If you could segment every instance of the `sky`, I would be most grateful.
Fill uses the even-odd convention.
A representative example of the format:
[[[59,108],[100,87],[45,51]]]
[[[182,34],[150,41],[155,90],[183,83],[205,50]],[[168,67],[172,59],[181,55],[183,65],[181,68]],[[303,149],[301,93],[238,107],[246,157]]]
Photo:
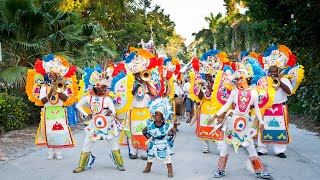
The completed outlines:
[[[187,40],[186,41],[185,44],[188,45],[194,40],[192,33],[196,33],[204,28],[208,28],[208,23],[204,19],[205,17],[210,15],[211,11],[216,16],[220,11],[224,16],[226,12],[225,6],[223,6],[224,2],[223,0],[152,0],[152,4],[157,4],[161,6],[164,10],[165,14],[170,14],[170,19],[175,22],[176,26],[176,33],[180,35]]]

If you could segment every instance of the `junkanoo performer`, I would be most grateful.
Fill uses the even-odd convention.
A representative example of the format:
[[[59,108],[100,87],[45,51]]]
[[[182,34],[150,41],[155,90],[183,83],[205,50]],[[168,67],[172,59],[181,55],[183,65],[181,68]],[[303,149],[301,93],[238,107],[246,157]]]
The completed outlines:
[[[111,76],[102,71],[99,66],[94,70],[87,68],[85,69],[84,82],[86,87],[88,88],[89,94],[81,99],[76,106],[76,107],[83,115],[88,117],[89,121],[89,125],[85,127],[86,136],[84,141],[83,146],[81,153],[78,167],[72,172],[77,173],[81,172],[85,170],[91,154],[91,150],[94,143],[98,140],[106,140],[111,148],[111,156],[119,171],[125,171],[122,159],[118,142],[116,138],[118,134],[117,126],[115,120],[116,111],[112,100],[109,96],[108,88],[111,84]],[[88,103],[91,114],[88,114],[83,107]]]
[[[137,159],[139,152],[142,159],[147,160],[146,152],[148,145],[148,140],[144,137],[142,133],[142,129],[147,126],[147,120],[150,119],[150,112],[148,106],[152,96],[156,96],[157,92],[154,86],[149,82],[148,77],[143,81],[144,75],[150,76],[150,71],[146,70],[149,64],[149,59],[154,57],[154,55],[147,51],[143,49],[137,49],[131,48],[131,52],[126,59],[127,67],[127,71],[132,73],[135,78],[132,93],[134,99],[128,117],[128,121],[127,125],[130,130],[129,145],[129,159]]]
[[[144,128],[143,131],[144,136],[149,139],[148,152],[147,154],[148,158],[146,167],[143,173],[149,173],[151,170],[151,166],[155,159],[159,159],[160,160],[167,165],[168,171],[168,177],[173,177],[172,161],[171,157],[173,153],[171,150],[176,133],[175,129],[172,123],[168,123],[167,120],[170,119],[172,112],[170,103],[168,98],[160,98],[160,97],[150,102],[149,108],[153,117],[147,121],[147,127]]]
[[[218,124],[221,125],[226,123],[226,127],[225,136],[219,158],[217,171],[215,171],[214,176],[216,178],[222,177],[226,175],[225,170],[228,158],[228,151],[230,147],[229,143],[233,145],[236,151],[240,145],[244,146],[247,149],[252,166],[255,172],[255,176],[259,178],[270,178],[270,173],[266,172],[259,158],[256,150],[254,146],[252,138],[256,133],[255,129],[251,127],[253,122],[250,118],[250,109],[253,108],[256,115],[260,123],[260,129],[263,130],[264,122],[261,115],[258,102],[258,92],[250,85],[253,74],[252,72],[248,72],[243,66],[237,70],[234,75],[233,75],[236,87],[232,90],[227,102],[222,107],[210,120],[207,124],[211,124],[216,118],[229,109],[230,106],[233,105],[233,109],[228,111],[225,123],[218,119]]]
[[[67,116],[67,110],[62,106],[70,106],[75,102],[78,91],[77,81],[74,74],[76,70],[76,66],[70,66],[68,62],[65,58],[51,54],[46,56],[43,61],[39,60],[36,61],[34,66],[35,70],[28,70],[28,74],[26,86],[26,91],[30,100],[39,106],[43,106],[41,114],[41,119],[35,141],[36,146],[45,146],[49,148],[49,152],[48,159],[53,159],[55,158],[59,160],[63,158],[62,153],[62,148],[69,148],[74,147],[74,142],[71,131],[68,125]]]
[[[194,57],[192,65],[196,71],[199,66],[199,74],[194,72],[190,73],[190,80],[191,84],[190,93],[190,97],[197,102],[200,103],[199,109],[195,115],[196,118],[193,118],[197,123],[196,131],[197,135],[202,141],[203,153],[209,153],[209,141],[216,141],[217,143],[217,148],[221,150],[222,143],[218,143],[223,141],[223,133],[220,129],[211,134],[208,134],[213,130],[213,125],[207,125],[207,123],[211,118],[218,110],[215,105],[215,103],[212,99],[214,95],[213,92],[213,87],[215,76],[215,71],[222,71],[224,67],[228,65],[224,64],[229,61],[225,53],[218,50],[211,50],[203,54],[200,61]],[[193,121],[189,124],[191,125],[195,122]],[[223,118],[224,114],[220,117]]]
[[[263,155],[267,154],[267,144],[274,144],[273,148],[276,155],[281,158],[286,158],[286,155],[284,153],[286,149],[286,144],[290,143],[291,139],[289,133],[289,124],[288,109],[286,103],[288,95],[294,94],[299,85],[302,80],[304,75],[303,67],[296,65],[296,58],[289,48],[283,45],[273,45],[265,51],[264,63],[264,67],[268,74],[268,76],[274,79],[274,87],[276,90],[275,99],[272,107],[266,110],[264,116],[264,125],[265,129],[261,132],[259,132],[258,145],[257,151],[259,155]]]

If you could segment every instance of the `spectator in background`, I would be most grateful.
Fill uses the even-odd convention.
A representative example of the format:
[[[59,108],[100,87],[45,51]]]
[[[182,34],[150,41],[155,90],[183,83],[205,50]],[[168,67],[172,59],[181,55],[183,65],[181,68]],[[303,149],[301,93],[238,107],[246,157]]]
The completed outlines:
[[[193,117],[194,106],[194,102],[190,99],[190,95],[189,91],[190,87],[190,79],[191,78],[187,77],[186,76],[185,83],[183,86],[183,91],[185,94],[187,98],[186,101],[186,111],[187,119],[186,123],[190,123],[191,122],[191,118]]]

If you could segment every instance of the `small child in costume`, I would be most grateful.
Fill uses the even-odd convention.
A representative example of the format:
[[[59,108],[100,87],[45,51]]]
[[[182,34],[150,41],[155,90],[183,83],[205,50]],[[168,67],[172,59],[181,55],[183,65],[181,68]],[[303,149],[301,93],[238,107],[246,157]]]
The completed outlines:
[[[150,140],[149,141],[147,155],[148,158],[146,167],[143,173],[150,173],[152,164],[155,159],[158,159],[162,161],[167,164],[168,172],[168,177],[173,177],[173,173],[171,159],[171,155],[174,153],[170,150],[173,146],[173,141],[176,135],[176,131],[172,124],[167,123],[166,120],[168,120],[170,116],[173,112],[171,110],[172,107],[170,106],[169,99],[165,98],[158,98],[149,103],[149,108],[154,119],[149,119],[147,122],[147,126],[143,130],[143,135]]]

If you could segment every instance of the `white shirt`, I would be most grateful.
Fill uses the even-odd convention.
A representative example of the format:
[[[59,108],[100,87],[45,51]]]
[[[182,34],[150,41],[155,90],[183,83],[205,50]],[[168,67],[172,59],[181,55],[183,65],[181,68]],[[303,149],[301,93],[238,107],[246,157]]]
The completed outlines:
[[[228,110],[231,104],[234,103],[238,106],[238,101],[237,103],[238,97],[238,91],[237,89],[233,89],[227,101],[216,114],[218,116],[219,116],[223,113]],[[265,121],[262,120],[262,118],[258,103],[258,94],[256,90],[252,89],[251,92],[251,101],[248,106],[254,105],[254,110],[258,119],[261,124]],[[250,107],[248,107],[247,111],[244,113],[242,113],[238,111],[238,107],[236,107],[234,111],[238,114],[242,114],[248,116],[250,111]]]
[[[42,86],[40,90],[40,94],[39,96],[40,100],[45,97],[47,97],[47,86],[49,85],[44,85],[46,86]],[[51,106],[61,106],[63,105],[63,101],[59,98],[58,102],[56,104],[52,104],[48,98],[48,102],[44,104],[44,107]],[[67,91],[66,89],[63,93],[66,95],[67,95]]]
[[[186,82],[183,87],[183,91],[184,91],[188,98],[190,98],[190,92],[189,94],[190,84],[191,86],[190,82]]]
[[[90,108],[90,101],[91,95],[88,95],[83,98],[77,103],[76,107],[82,114],[86,116],[88,115],[86,111],[84,110],[82,106],[86,105],[84,104],[89,104],[89,110]],[[113,102],[113,101],[109,96],[105,96],[104,99],[102,110],[103,108],[107,108],[112,112],[110,116],[115,116],[116,114],[115,108]],[[103,97],[96,96],[92,95],[93,99],[95,97],[103,98]],[[104,113],[103,110],[100,112]],[[93,115],[95,115],[94,113]]]
[[[278,104],[286,102],[288,100],[287,98],[287,94],[280,86],[275,93],[274,104]],[[285,78],[284,79],[283,77],[279,80],[283,83],[290,89],[290,92],[292,92],[293,88],[291,83],[289,79]]]
[[[184,93],[179,85],[175,82],[174,81],[175,94],[179,96],[182,96]]]

